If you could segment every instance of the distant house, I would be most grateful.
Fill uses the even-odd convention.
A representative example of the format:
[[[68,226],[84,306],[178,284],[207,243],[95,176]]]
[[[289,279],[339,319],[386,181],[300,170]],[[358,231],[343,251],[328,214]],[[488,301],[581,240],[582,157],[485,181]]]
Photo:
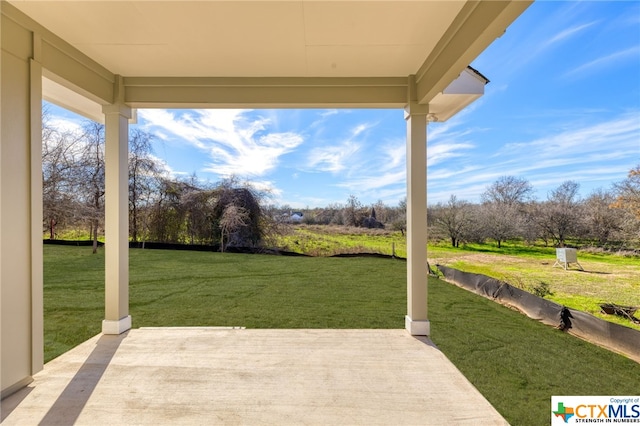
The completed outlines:
[[[301,222],[303,219],[303,213],[301,212],[294,212],[290,214],[289,219],[290,222]]]

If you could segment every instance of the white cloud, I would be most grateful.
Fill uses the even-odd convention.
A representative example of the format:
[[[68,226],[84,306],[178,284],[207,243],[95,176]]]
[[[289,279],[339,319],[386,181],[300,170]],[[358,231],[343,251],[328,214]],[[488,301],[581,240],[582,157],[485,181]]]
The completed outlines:
[[[309,126],[309,129],[313,129],[321,127],[334,116],[340,114],[349,113],[349,110],[329,109],[327,110],[323,110],[318,113],[319,118],[311,123]]]
[[[278,188],[274,182],[267,180],[261,180],[263,181],[255,180],[248,180],[243,183],[259,192],[263,193],[268,197],[272,199],[278,200],[283,194],[282,190]]]
[[[467,143],[439,143],[428,147],[427,154],[427,165],[432,166],[444,162],[453,158],[467,156],[462,151],[474,149],[474,145]]]
[[[352,133],[351,137],[354,138],[358,136],[375,126],[375,124],[369,123],[362,123],[352,128],[351,133]]]
[[[406,166],[406,141],[402,140],[398,140],[390,143],[382,147],[383,156],[384,158],[381,165],[381,169],[385,171],[391,170],[395,169],[399,167],[405,170]]]
[[[594,154],[598,157],[603,155],[612,156],[626,156],[632,153],[638,155],[640,147],[640,122],[637,117],[639,113],[632,113],[611,120],[579,128],[568,130],[529,142],[507,144],[499,154],[504,155],[524,154],[521,159],[526,163],[531,163],[532,158],[545,162],[554,161],[558,164],[573,164],[593,160],[587,155]]]
[[[598,22],[596,21],[584,24],[576,25],[567,29],[563,30],[546,40],[541,42],[540,45],[541,48],[545,48],[552,45],[563,41],[567,39],[576,35],[582,31],[592,26]]]
[[[397,172],[371,175],[354,178],[337,184],[336,186],[341,187],[348,188],[352,190],[367,190],[378,189],[400,184],[404,184],[406,180],[406,171],[395,171]]]
[[[209,159],[204,170],[218,175],[224,178],[234,175],[249,176],[262,176],[273,170],[277,165],[281,156],[292,151],[303,142],[303,137],[299,134],[291,132],[270,132],[271,121],[269,118],[249,116],[251,110],[229,109],[216,109],[214,110],[190,110],[181,115],[165,110],[140,110],[140,116],[146,121],[145,126],[154,132],[159,129],[170,133],[177,139],[188,142],[208,155]]]
[[[634,46],[634,47],[612,53],[586,63],[565,73],[563,77],[575,76],[575,75],[587,72],[591,70],[611,66],[623,61],[631,59],[636,61],[640,55],[640,46]]]
[[[253,134],[249,132],[244,137],[237,141],[228,140],[211,146],[209,152],[212,160],[204,170],[226,177],[237,175],[262,176],[276,168],[279,157],[291,151],[304,141],[300,135],[293,133],[274,133],[255,138]]]
[[[352,141],[346,141],[339,145],[315,148],[310,151],[308,161],[308,167],[318,171],[336,173],[345,170],[350,163],[351,157],[361,149],[361,145]]]
[[[149,155],[153,162],[157,165],[160,170],[161,174],[166,174],[174,178],[181,176],[185,176],[189,174],[187,173],[174,170],[165,160],[152,154]]]
[[[544,198],[547,192],[567,180],[573,180],[584,185],[583,191],[587,192],[596,185],[617,180],[615,176],[624,177],[631,163],[640,158],[640,124],[637,111],[589,125],[565,124],[568,129],[526,142],[507,144],[495,152],[485,151],[484,157],[479,157],[477,152],[464,159],[465,150],[473,148],[471,144],[462,144],[458,147],[447,144],[442,145],[439,153],[433,153],[440,161],[436,162],[432,161],[428,170],[428,183],[431,188],[438,188],[429,192],[429,202],[445,201],[452,194],[471,201],[477,201],[482,192],[499,177],[507,175],[525,177],[534,187],[540,198]],[[443,161],[458,156],[454,162]]]
[[[327,110],[323,110],[319,115],[324,118],[334,115],[338,114],[341,111],[337,109],[329,109]]]
[[[47,118],[46,123],[49,127],[56,129],[59,133],[68,133],[72,135],[81,135],[83,132],[83,122],[80,120],[72,119],[59,116],[51,116]]]

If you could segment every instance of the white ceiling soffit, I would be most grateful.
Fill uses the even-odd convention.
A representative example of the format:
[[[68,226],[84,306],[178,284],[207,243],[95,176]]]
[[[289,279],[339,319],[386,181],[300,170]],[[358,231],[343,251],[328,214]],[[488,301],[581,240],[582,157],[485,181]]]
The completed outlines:
[[[407,76],[416,72],[467,2],[463,1],[304,1],[297,0],[273,1],[44,1],[14,0],[12,4],[51,31],[114,73],[127,76],[189,77],[194,76],[223,77],[372,77]]]

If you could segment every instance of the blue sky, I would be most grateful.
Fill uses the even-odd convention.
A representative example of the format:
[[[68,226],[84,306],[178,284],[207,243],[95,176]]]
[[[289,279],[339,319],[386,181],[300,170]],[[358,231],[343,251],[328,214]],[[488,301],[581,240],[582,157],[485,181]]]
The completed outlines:
[[[539,201],[567,179],[580,183],[582,196],[625,178],[628,171],[640,163],[640,1],[587,1],[581,2],[539,1],[533,4],[508,30],[471,64],[490,80],[483,97],[445,123],[433,123],[428,125],[428,203],[445,202],[451,195],[477,203],[483,190],[500,177],[510,175],[529,180]],[[345,203],[351,193],[366,205],[380,200],[394,206],[405,197],[405,123],[402,110],[138,110],[139,127],[154,134],[154,153],[176,177],[196,174],[201,180],[215,181],[234,175],[272,193],[271,203],[300,208]],[[77,120],[55,108],[56,122]]]

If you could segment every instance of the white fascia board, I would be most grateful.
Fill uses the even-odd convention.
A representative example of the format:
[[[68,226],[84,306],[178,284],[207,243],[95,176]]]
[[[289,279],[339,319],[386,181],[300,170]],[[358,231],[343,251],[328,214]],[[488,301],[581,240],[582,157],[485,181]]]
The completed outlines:
[[[468,68],[461,73],[459,77],[447,86],[444,91],[435,96],[429,103],[429,116],[431,120],[441,122],[449,119],[469,105],[484,94],[484,88],[487,82],[482,76]]]
[[[488,82],[477,73],[468,68],[466,68],[457,78],[444,89],[443,94],[476,94],[483,95],[485,85]]]

